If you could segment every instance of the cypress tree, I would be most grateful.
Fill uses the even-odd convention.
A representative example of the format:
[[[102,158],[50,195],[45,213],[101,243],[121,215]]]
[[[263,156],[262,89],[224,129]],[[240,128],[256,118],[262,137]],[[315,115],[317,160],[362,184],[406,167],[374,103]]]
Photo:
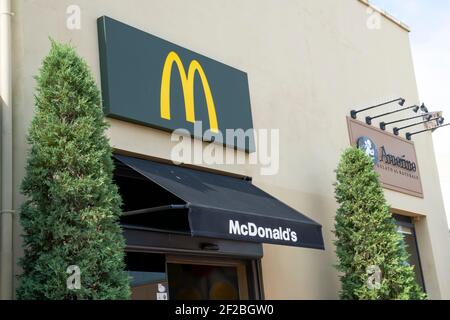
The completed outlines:
[[[70,45],[59,44],[52,41],[50,52],[43,62],[37,79],[35,115],[28,132],[29,151],[25,175],[20,189],[27,199],[21,207],[20,219],[24,232],[23,236],[24,256],[19,262],[24,271],[19,277],[20,285],[17,292],[18,299],[128,299],[130,295],[129,280],[124,268],[124,241],[118,221],[121,211],[121,198],[112,180],[113,164],[111,157],[112,151],[105,133],[107,126],[103,116],[100,94],[89,68]],[[73,273],[68,266],[78,266],[80,273],[80,289],[67,286],[68,279]]]
[[[415,280],[413,268],[407,264],[408,255],[402,237],[397,231],[395,221],[387,204],[374,167],[373,159],[357,148],[352,147],[344,152],[337,169],[337,181],[335,185],[335,196],[339,206],[335,219],[336,251],[338,259],[337,269],[343,274],[340,278],[342,287],[340,294],[341,299],[360,300],[389,300],[393,299],[406,300],[412,299],[417,300],[427,298]],[[376,269],[381,272],[380,282],[375,282],[373,274]]]

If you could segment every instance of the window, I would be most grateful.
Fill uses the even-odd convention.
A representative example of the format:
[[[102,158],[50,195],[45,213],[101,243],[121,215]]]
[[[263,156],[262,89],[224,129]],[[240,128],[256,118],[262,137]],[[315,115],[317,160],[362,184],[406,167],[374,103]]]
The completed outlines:
[[[421,265],[415,230],[413,222],[410,217],[398,215],[394,215],[396,222],[397,226],[397,230],[403,237],[404,244],[407,251],[409,255],[408,261],[409,265],[414,266],[415,277],[417,282],[422,288],[425,293],[425,287]]]

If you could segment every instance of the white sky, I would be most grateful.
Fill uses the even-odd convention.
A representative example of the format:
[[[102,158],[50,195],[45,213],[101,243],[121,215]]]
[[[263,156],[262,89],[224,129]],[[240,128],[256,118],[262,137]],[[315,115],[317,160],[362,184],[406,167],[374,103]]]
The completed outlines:
[[[444,111],[443,116],[447,118],[445,122],[450,123],[450,0],[370,0],[370,2],[379,8],[385,10],[395,17],[408,25],[411,29],[410,36],[416,76],[420,98],[431,111]],[[447,220],[450,226],[450,127],[446,127],[433,132],[433,138],[441,184],[447,215]]]

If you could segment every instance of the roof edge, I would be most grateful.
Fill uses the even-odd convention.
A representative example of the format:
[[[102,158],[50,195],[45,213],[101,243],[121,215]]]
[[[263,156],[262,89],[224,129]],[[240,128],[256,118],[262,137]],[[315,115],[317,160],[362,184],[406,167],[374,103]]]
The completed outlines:
[[[370,0],[357,0],[361,3],[364,4],[369,7],[376,11],[389,20],[404,30],[409,33],[411,31],[410,27],[398,19],[394,17],[386,11],[379,8],[375,6],[370,3]]]

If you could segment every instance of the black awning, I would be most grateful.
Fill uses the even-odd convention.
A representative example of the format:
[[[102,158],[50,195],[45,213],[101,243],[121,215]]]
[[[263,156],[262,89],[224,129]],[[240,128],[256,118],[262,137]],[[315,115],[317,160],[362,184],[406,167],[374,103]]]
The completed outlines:
[[[119,165],[128,169],[151,181],[154,185],[171,195],[167,197],[161,196],[160,192],[144,191],[143,197],[158,197],[151,207],[135,209],[125,212],[121,220],[123,224],[132,224],[138,227],[146,225],[150,221],[150,225],[154,227],[159,220],[170,229],[185,231],[194,236],[249,241],[261,243],[268,243],[309,248],[324,249],[321,225],[283,203],[255,186],[247,179],[237,178],[189,168],[119,155],[114,155]]]

